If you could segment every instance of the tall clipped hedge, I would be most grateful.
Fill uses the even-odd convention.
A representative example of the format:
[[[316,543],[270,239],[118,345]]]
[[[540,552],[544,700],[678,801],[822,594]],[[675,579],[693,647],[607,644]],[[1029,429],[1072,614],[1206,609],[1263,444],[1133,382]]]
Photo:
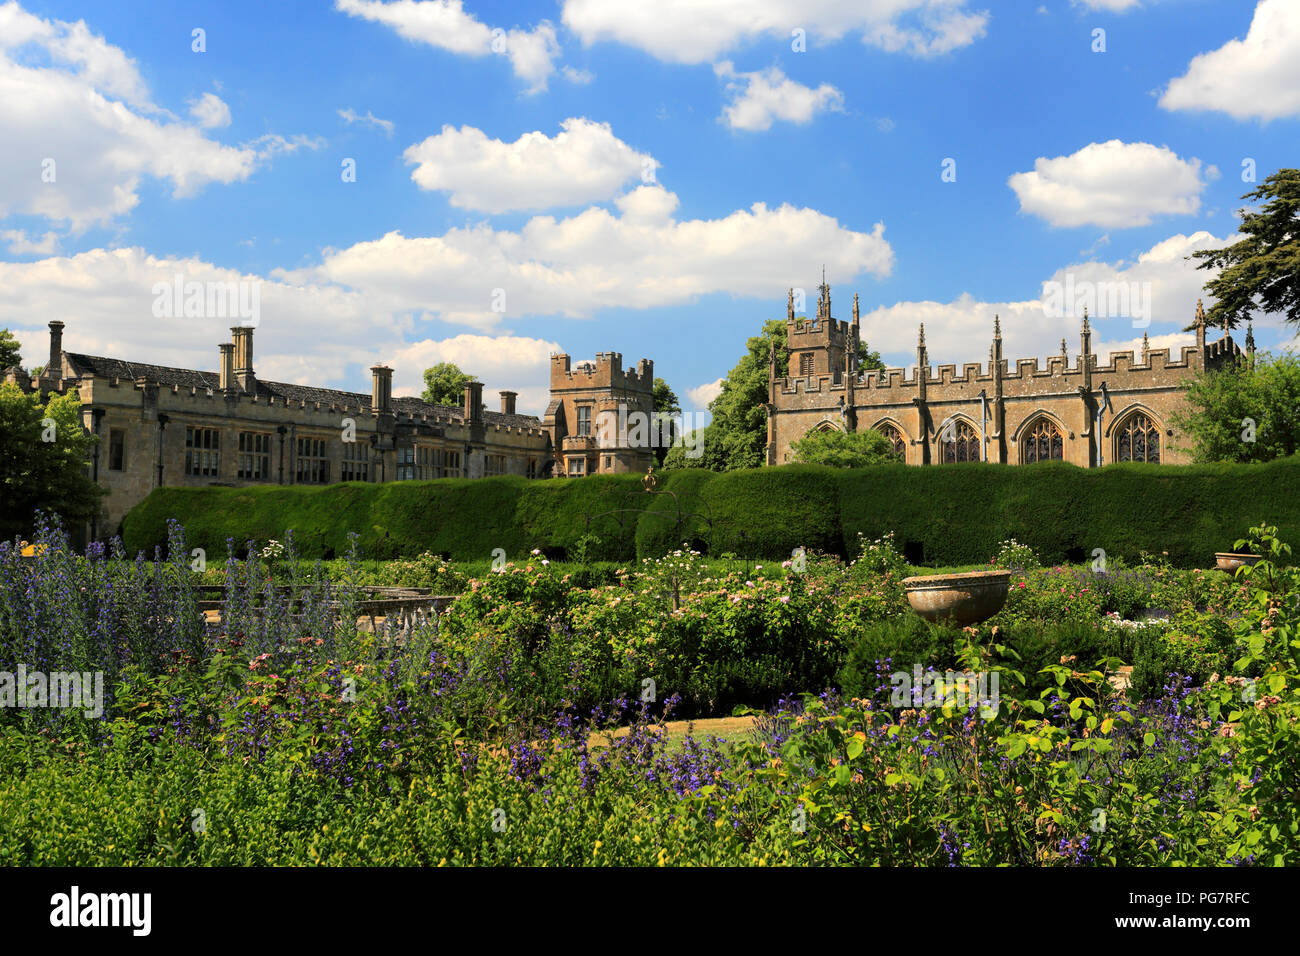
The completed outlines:
[[[365,557],[411,556],[429,550],[463,560],[484,560],[500,547],[512,559],[534,548],[570,555],[586,535],[590,559],[619,560],[659,556],[685,542],[717,554],[732,552],[751,558],[782,559],[798,546],[848,555],[856,552],[858,532],[874,538],[891,531],[913,559],[937,566],[986,562],[1002,540],[1014,537],[1050,561],[1090,559],[1096,548],[1132,560],[1142,551],[1167,553],[1176,566],[1208,566],[1215,551],[1229,550],[1248,526],[1264,521],[1278,525],[1283,538],[1300,546],[1300,456],[1265,464],[1172,466],[1121,464],[1090,470],[1062,463],[1016,466],[973,464],[921,468],[899,465],[844,470],[800,465],[722,473],[693,470],[663,473],[657,490],[673,493],[645,497],[639,474],[531,481],[516,477],[375,484],[239,488],[159,488],[127,515],[123,539],[132,553],[166,542],[166,519],[180,519],[193,546],[224,556],[227,537],[243,543],[281,537],[291,527],[305,556],[342,556],[354,531]],[[677,508],[686,516],[679,528]]]

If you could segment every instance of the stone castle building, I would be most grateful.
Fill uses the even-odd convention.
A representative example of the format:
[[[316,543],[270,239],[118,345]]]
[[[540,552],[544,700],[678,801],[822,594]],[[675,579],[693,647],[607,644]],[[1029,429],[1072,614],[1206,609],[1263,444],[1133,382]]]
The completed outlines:
[[[126,513],[156,487],[399,481],[512,474],[532,478],[643,471],[654,461],[651,447],[628,447],[626,430],[599,426],[620,415],[653,413],[653,362],[642,358],[635,370],[623,370],[621,353],[599,353],[595,362],[571,368],[568,354],[551,358],[551,401],[543,418],[516,413],[516,391],[500,391],[500,411],[484,408],[481,382],[468,382],[458,408],[392,395],[392,368],[373,366],[371,394],[265,381],[254,372],[252,327],[235,327],[231,342],[219,344],[218,372],[152,365],[67,351],[63,347],[63,322],[50,321],[50,359],[42,375],[33,382],[19,367],[4,371],[5,380],[42,393],[78,391],[84,427],[98,437],[90,467],[93,479],[106,491],[103,520],[89,531],[100,538],[115,533]]]
[[[929,366],[923,324],[918,335],[917,364],[910,377],[905,369],[861,370],[857,366],[861,341],[858,302],[855,294],[851,323],[832,318],[829,286],[821,284],[816,319],[795,318],[792,289],[787,304],[788,375],[778,378],[775,351],[770,355],[766,461],[769,466],[793,461],[792,444],[814,429],[853,432],[873,428],[890,439],[900,460],[916,465],[982,461],[1018,464],[1060,459],[1086,468],[1123,460],[1183,464],[1191,459],[1172,423],[1173,414],[1187,406],[1183,388],[1193,377],[1254,355],[1254,336],[1248,329],[1244,352],[1228,335],[1207,344],[1204,312],[1198,300],[1195,316],[1196,346],[1183,347],[1175,360],[1166,349],[1150,349],[1144,332],[1142,353],[1112,352],[1104,365],[1092,350],[1090,324],[1085,310],[1080,336],[1080,351],[1071,357],[1063,338],[1060,355],[1048,357],[1045,369],[1037,358],[1009,360],[1003,357],[1001,330],[996,316],[988,364]]]

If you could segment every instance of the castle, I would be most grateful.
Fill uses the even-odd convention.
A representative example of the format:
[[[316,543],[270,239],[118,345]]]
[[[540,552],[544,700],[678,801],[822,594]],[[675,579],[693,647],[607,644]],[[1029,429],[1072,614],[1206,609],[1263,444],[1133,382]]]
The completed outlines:
[[[1072,361],[1063,338],[1060,355],[1048,358],[1044,369],[1037,358],[1008,360],[1003,357],[1000,324],[996,316],[988,364],[940,365],[936,374],[929,366],[923,324],[919,331],[916,368],[910,378],[904,369],[862,370],[857,366],[861,342],[858,300],[855,294],[851,323],[832,318],[829,285],[821,284],[816,319],[796,318],[792,289],[788,296],[786,326],[789,374],[778,378],[775,350],[769,356],[766,463],[773,466],[793,460],[792,444],[814,429],[854,432],[873,428],[891,440],[898,459],[916,465],[979,461],[1019,464],[1058,459],[1089,468],[1110,462],[1137,461],[1179,464],[1191,460],[1171,422],[1175,414],[1186,407],[1184,388],[1197,375],[1255,355],[1254,335],[1248,330],[1243,351],[1228,335],[1207,344],[1205,314],[1198,300],[1195,316],[1196,346],[1183,348],[1176,361],[1166,349],[1150,349],[1145,333],[1140,357],[1130,351],[1112,352],[1104,365],[1092,350],[1090,324],[1084,311],[1079,350]]]
[[[103,519],[89,532],[93,538],[114,534],[126,513],[155,487],[393,481],[514,474],[530,478],[644,471],[654,462],[652,447],[628,443],[626,430],[600,426],[612,416],[653,415],[653,362],[642,358],[635,369],[623,370],[620,352],[599,352],[595,362],[572,367],[568,354],[551,356],[550,401],[543,418],[516,413],[516,391],[500,391],[500,411],[484,408],[481,382],[467,382],[460,407],[450,407],[392,395],[392,368],[373,366],[371,394],[261,380],[253,363],[253,327],[234,327],[231,341],[218,345],[218,372],[166,367],[64,351],[62,321],[49,322],[49,363],[35,382],[17,366],[3,371],[4,380],[41,393],[77,391],[86,430],[99,437],[90,465],[91,476],[106,492]]]

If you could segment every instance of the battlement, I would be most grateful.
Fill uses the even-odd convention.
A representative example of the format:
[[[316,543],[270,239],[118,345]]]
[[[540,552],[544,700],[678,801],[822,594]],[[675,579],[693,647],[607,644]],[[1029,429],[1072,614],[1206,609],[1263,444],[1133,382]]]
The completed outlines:
[[[830,344],[846,344],[851,338],[850,322],[832,319],[796,318],[792,320],[787,319],[787,346],[792,349],[805,348]]]
[[[1172,357],[1168,348],[1148,350],[1145,362],[1131,350],[1111,352],[1107,364],[1100,364],[1095,354],[1090,355],[1092,373],[1120,376],[1120,385],[1129,372],[1146,374],[1167,370],[1190,369],[1194,367],[1196,347],[1182,346],[1177,360]],[[1053,378],[1083,378],[1077,355],[1071,366],[1067,356],[1057,355],[1045,358],[1002,359],[1001,378],[1006,387],[1016,383]],[[927,386],[941,389],[946,386],[973,385],[990,386],[996,379],[992,364],[986,363],[964,363],[960,368],[954,363],[925,367],[924,375]],[[877,391],[896,389],[915,390],[920,382],[914,365],[910,369],[895,368],[861,371],[852,379],[855,389]],[[780,381],[778,392],[787,395],[841,389],[843,375],[837,374],[791,375]],[[1231,350],[1224,348],[1221,354],[1228,355]]]
[[[636,367],[624,369],[622,352],[597,352],[595,363],[585,362],[573,367],[570,355],[563,352],[551,355],[550,386],[552,390],[571,389],[618,389],[653,393],[653,361],[644,358],[639,360]]]

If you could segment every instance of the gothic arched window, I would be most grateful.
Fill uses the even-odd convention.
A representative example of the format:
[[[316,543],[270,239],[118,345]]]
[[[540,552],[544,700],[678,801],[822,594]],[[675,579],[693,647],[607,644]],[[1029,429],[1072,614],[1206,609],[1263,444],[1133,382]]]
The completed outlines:
[[[955,463],[981,460],[978,436],[969,423],[959,420],[948,422],[940,431],[939,437],[942,463]]]
[[[1116,430],[1115,443],[1115,462],[1129,462],[1127,461],[1160,463],[1160,430],[1145,413],[1135,413],[1124,420]]]
[[[899,429],[892,425],[887,423],[882,423],[875,428],[890,441],[895,457],[900,460],[905,460],[906,454],[906,443]]]
[[[1063,460],[1063,437],[1058,427],[1049,419],[1040,416],[1026,431],[1021,441],[1021,455],[1023,463],[1053,460]]]

